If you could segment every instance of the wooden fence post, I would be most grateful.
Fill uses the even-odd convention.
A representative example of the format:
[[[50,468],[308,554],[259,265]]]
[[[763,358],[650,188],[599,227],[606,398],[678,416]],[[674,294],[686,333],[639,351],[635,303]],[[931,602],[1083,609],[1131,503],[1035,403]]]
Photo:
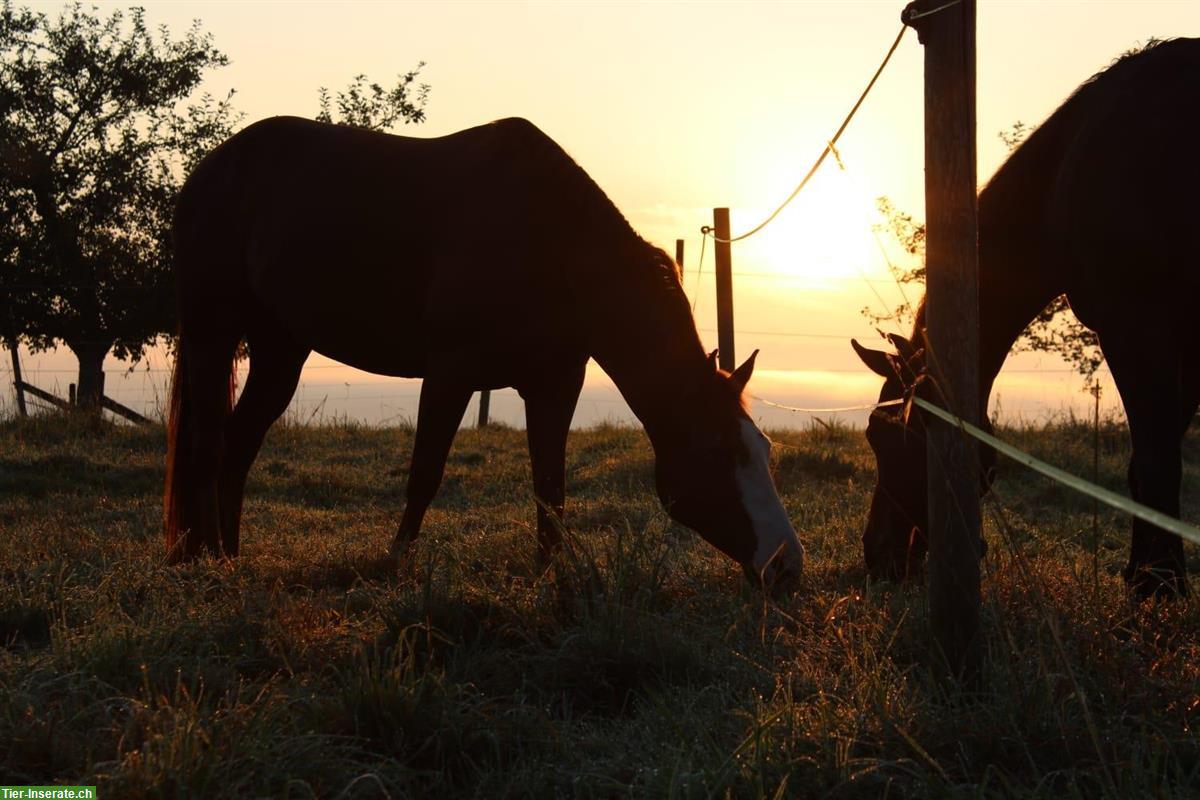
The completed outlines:
[[[14,378],[14,386],[18,411],[20,416],[24,418],[28,416],[23,385],[23,381],[18,349],[18,342],[15,336],[6,338],[11,355]]]
[[[722,369],[732,372],[736,367],[734,337],[733,300],[729,213],[729,208],[713,208],[713,227],[714,241],[719,364]]]
[[[946,0],[916,0],[904,10],[901,21],[915,28],[924,47],[926,246],[927,289],[925,342],[927,359],[936,388],[936,399],[964,420],[978,425],[981,412],[978,371],[978,268],[975,85],[975,0],[947,4]],[[929,517],[928,591],[931,624],[936,642],[952,674],[973,681],[979,674],[981,647],[979,638],[980,554],[979,462],[976,442],[955,427],[926,416]]]
[[[675,259],[678,269],[678,275],[681,281],[683,280],[684,270],[684,251],[685,243],[683,239],[677,239],[675,243]]]
[[[478,420],[477,427],[482,428],[487,426],[489,422],[490,398],[490,390],[480,390]]]

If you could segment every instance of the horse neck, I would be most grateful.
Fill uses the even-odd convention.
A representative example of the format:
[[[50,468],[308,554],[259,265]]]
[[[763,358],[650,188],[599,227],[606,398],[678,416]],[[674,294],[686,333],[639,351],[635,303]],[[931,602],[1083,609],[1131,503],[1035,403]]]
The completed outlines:
[[[988,400],[995,381],[1015,343],[1025,329],[1048,304],[1064,290],[1054,273],[1038,269],[1048,263],[1054,266],[1053,259],[1045,258],[1046,250],[1040,250],[1036,242],[1027,241],[1028,248],[1021,251],[995,252],[985,261],[982,243],[980,257],[980,383],[982,411],[986,414]]]
[[[687,416],[687,399],[700,385],[699,372],[693,371],[659,369],[653,366],[648,370],[613,371],[606,368],[634,414],[642,424],[656,450],[666,442],[676,440],[682,430],[680,422]]]
[[[693,321],[686,299],[674,276],[652,274],[637,276],[636,288],[625,287],[624,291],[605,291],[593,297],[596,323],[593,335],[593,357],[611,378],[656,445],[677,426],[681,416],[680,401],[698,387],[711,370]],[[651,264],[646,269],[657,270],[659,265]]]
[[[1003,165],[979,196],[979,337],[980,419],[986,419],[988,400],[996,378],[1014,344],[1029,323],[1056,297],[1065,291],[1064,264],[1046,227],[1043,199],[1047,196],[1061,150],[1054,136],[1039,130]],[[917,312],[914,337],[925,327],[924,305]]]

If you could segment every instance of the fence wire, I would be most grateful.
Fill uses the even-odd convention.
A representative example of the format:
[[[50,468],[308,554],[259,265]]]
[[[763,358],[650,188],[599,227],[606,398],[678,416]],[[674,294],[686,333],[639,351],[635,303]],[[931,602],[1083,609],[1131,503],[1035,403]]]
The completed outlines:
[[[704,226],[701,230],[702,235],[711,236],[716,242],[731,243],[746,239],[756,234],[772,222],[801,192],[817,172],[828,156],[835,151],[835,146],[883,72],[904,36],[908,26],[902,25],[900,30],[871,79],[837,130],[828,142],[808,172],[785,200],[765,219],[749,231],[728,239],[717,237],[709,226]]]

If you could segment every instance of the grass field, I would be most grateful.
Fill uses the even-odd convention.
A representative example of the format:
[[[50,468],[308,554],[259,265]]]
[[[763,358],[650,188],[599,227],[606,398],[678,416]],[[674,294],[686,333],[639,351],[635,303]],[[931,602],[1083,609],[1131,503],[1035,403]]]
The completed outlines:
[[[1091,503],[1006,463],[987,507],[983,621],[987,662],[982,691],[968,696],[934,679],[923,589],[866,581],[858,541],[874,478],[873,459],[860,433],[835,427],[775,432],[777,482],[809,557],[797,595],[773,604],[744,586],[740,569],[666,518],[652,492],[651,453],[641,430],[608,427],[573,433],[569,448],[569,546],[552,578],[534,574],[533,506],[522,430],[462,431],[418,549],[419,578],[397,580],[380,560],[401,508],[411,429],[283,425],[273,430],[251,477],[240,560],[166,569],[159,534],[164,432],[43,418],[0,427],[0,784],[98,784],[101,797],[1006,797],[1200,797],[1200,618],[1195,601],[1136,606],[1117,577],[1126,556],[1128,520],[1102,510],[1094,543]],[[1045,428],[1003,431],[1004,437],[1054,463],[1091,475],[1089,427],[1065,420]],[[1104,430],[1100,481],[1122,491],[1128,447],[1123,430],[1111,424]],[[1185,518],[1198,519],[1198,440],[1185,448]]]

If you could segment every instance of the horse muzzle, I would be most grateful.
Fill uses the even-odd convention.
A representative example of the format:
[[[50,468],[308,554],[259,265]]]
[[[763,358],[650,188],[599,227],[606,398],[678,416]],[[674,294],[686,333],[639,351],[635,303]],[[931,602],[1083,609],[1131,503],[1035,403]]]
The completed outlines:
[[[754,586],[763,588],[772,596],[783,596],[792,594],[798,586],[803,570],[803,549],[797,545],[795,549],[782,549],[759,570],[754,564],[749,562],[743,564],[743,570],[747,578]]]

